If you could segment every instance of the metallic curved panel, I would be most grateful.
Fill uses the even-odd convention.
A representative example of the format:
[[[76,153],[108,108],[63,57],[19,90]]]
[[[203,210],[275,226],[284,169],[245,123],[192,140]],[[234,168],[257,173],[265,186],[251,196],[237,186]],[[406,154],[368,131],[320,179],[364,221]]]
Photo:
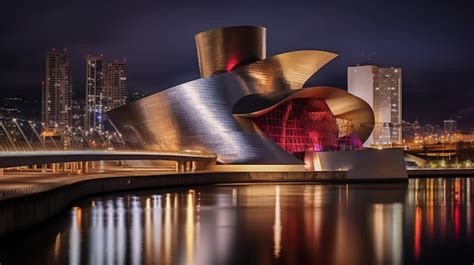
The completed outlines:
[[[278,55],[271,58],[259,61],[231,72],[191,81],[168,89],[120,107],[107,113],[118,129],[131,144],[141,145],[156,150],[203,150],[216,153],[220,162],[227,163],[256,163],[301,164],[301,161],[281,149],[265,136],[250,120],[236,118],[232,113],[233,105],[241,98],[250,94],[287,90],[301,87],[312,74],[337,55],[318,51],[296,51]]]
[[[315,50],[301,50],[299,51],[293,51],[276,55],[270,58],[259,61],[241,68],[234,71],[248,86],[242,88],[246,94],[255,94],[287,91],[291,89],[301,89],[308,79],[328,63],[339,55],[333,53]]]
[[[290,90],[281,92],[265,94],[259,94],[249,95],[239,100],[234,106],[233,113],[238,116],[248,118],[256,117],[268,112],[284,102],[292,99],[301,98],[312,98],[325,100],[329,108],[335,117],[345,119],[351,121],[357,134],[363,143],[365,142],[371,134],[374,124],[374,114],[370,105],[363,100],[341,89],[323,86],[321,87],[315,87],[305,88],[298,90]]]
[[[225,92],[229,90],[238,91],[242,84],[239,79],[222,76],[218,78],[211,78],[196,80],[161,92],[131,103],[110,112],[109,116],[127,141],[144,146],[153,150],[189,150],[213,152],[217,154],[218,160],[223,163],[256,163],[301,164],[301,162],[284,151],[262,135],[257,133],[250,121],[246,119],[236,119],[232,114],[232,103],[235,99],[234,95]]]
[[[231,71],[243,66],[265,58],[266,56],[265,38],[266,29],[262,27],[248,26],[237,26],[235,27],[229,27],[210,30],[196,34],[195,39],[200,69],[201,77],[209,77],[218,74]]]

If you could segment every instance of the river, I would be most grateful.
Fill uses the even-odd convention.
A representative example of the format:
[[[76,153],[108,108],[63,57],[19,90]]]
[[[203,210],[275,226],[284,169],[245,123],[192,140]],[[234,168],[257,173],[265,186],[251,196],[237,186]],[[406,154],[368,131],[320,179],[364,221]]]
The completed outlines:
[[[0,265],[19,264],[190,264],[202,265],[219,264],[455,264],[474,264],[474,178],[438,178],[433,179],[411,179],[408,183],[374,184],[283,184],[215,185],[184,188],[135,191],[101,195],[82,200],[50,221],[0,243]]]

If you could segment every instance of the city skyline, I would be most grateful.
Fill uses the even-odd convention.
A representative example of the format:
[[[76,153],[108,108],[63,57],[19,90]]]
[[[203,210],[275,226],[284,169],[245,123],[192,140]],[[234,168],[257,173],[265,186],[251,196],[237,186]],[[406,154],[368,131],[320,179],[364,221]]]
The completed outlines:
[[[135,90],[131,90],[127,88],[127,59],[119,60],[105,60],[104,54],[96,55],[86,54],[85,61],[86,70],[79,74],[81,78],[86,80],[82,87],[78,87],[72,83],[73,90],[71,95],[73,108],[75,104],[86,104],[80,108],[80,112],[83,117],[80,118],[80,126],[86,128],[91,128],[96,126],[87,126],[87,114],[94,116],[100,115],[114,108],[122,105],[126,102],[130,102],[151,94],[139,92]],[[90,60],[100,60],[103,65],[101,72],[101,82],[106,82],[106,90],[113,90],[106,101],[105,94],[103,101],[101,98],[99,106],[102,110],[94,114],[87,110],[87,100],[90,96],[88,90],[90,85],[87,84],[91,74],[88,65]],[[42,95],[38,98],[24,95],[23,91],[17,91],[5,95],[4,104],[11,105],[15,101],[14,111],[17,113],[15,117],[30,119],[41,119],[38,112],[35,111],[41,102]],[[442,126],[446,120],[453,120],[457,123],[459,122],[458,132],[466,134],[472,133],[474,129],[471,124],[463,123],[463,117],[459,115],[455,117],[449,116],[438,117],[436,120],[418,119],[407,119],[402,117],[402,115],[398,115],[399,122],[391,123],[398,128],[396,133],[401,133],[403,125],[402,122],[419,122],[424,125],[429,125]],[[394,70],[402,72],[402,68],[388,67],[380,67],[374,64],[362,64],[347,67],[347,73],[353,69],[359,68],[363,69],[368,67],[388,71]],[[348,74],[348,79],[347,91],[368,101],[365,97],[356,93],[350,89],[350,74]],[[63,52],[69,55],[69,51],[65,48],[64,50],[54,48],[46,52],[46,56],[52,52]],[[3,115],[11,113],[7,108],[2,108]],[[399,112],[402,113],[401,109],[404,104],[398,104]],[[118,72],[124,72],[113,77],[113,74]],[[400,93],[400,103],[404,93]],[[108,69],[109,74],[104,75],[102,71],[107,72]],[[107,102],[102,106],[102,101]],[[394,142],[400,143],[401,139]],[[4,117],[9,117],[12,115],[7,115]],[[69,68],[73,68],[70,64]]]
[[[4,61],[2,68],[2,94],[23,90],[28,95],[39,95],[41,76],[41,58],[44,52],[53,47],[61,48],[67,47],[71,56],[74,86],[82,91],[84,84],[81,72],[84,67],[84,58],[89,53],[103,53],[112,58],[127,58],[129,65],[129,86],[131,90],[149,94],[198,77],[195,60],[196,54],[192,39],[192,33],[221,26],[244,25],[254,24],[265,26],[271,34],[270,41],[275,44],[268,47],[268,52],[272,54],[291,49],[288,38],[302,49],[316,48],[342,54],[335,62],[309,81],[309,85],[328,84],[346,89],[346,67],[359,64],[374,64],[384,67],[398,67],[404,69],[404,119],[430,122],[462,116],[464,121],[458,125],[468,131],[474,120],[474,108],[471,103],[473,82],[469,74],[474,62],[471,47],[474,40],[468,29],[472,23],[467,1],[457,1],[458,5],[447,6],[431,3],[426,8],[423,4],[404,1],[380,6],[359,2],[355,3],[344,1],[340,4],[328,3],[272,3],[272,12],[268,14],[268,2],[258,3],[244,1],[226,16],[210,16],[224,4],[211,1],[199,2],[199,12],[195,12],[198,4],[182,5],[175,3],[157,4],[147,3],[124,4],[114,9],[114,14],[97,29],[81,16],[88,8],[87,1],[70,4],[29,3],[31,10],[42,11],[40,17],[13,4],[9,3],[11,11],[4,18],[18,23],[5,23],[1,53]],[[87,11],[93,16],[103,12],[108,7],[104,2]],[[349,27],[340,22],[342,18],[354,22]],[[179,28],[180,35],[169,28]],[[286,17],[285,23],[281,23],[281,17]],[[175,19],[186,16],[186,20]],[[61,24],[52,28],[53,23]]]

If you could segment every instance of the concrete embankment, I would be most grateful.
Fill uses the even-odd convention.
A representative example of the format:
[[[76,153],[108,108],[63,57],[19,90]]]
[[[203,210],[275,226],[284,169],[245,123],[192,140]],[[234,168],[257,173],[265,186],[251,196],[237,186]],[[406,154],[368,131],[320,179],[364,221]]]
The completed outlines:
[[[164,175],[126,176],[89,178],[62,185],[46,190],[12,198],[7,198],[0,201],[0,237],[8,236],[24,230],[47,220],[66,208],[79,199],[95,194],[110,192],[114,192],[137,189],[160,188],[225,183],[247,183],[270,182],[295,182],[328,181],[332,182],[339,181],[347,181],[346,176],[346,172],[340,171],[338,172],[258,172],[200,173],[176,174]]]
[[[455,177],[474,177],[474,169],[457,169],[452,168],[448,169],[423,169],[407,170],[409,178],[430,178],[435,177],[433,178],[440,177],[446,178]]]

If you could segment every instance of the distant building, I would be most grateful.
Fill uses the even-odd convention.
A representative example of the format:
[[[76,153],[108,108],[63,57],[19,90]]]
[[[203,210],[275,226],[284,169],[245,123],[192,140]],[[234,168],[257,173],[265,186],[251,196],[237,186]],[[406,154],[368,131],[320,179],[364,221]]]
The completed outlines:
[[[373,65],[368,65],[364,66],[348,67],[348,92],[363,99],[373,108],[375,116],[375,125],[372,134],[363,146],[370,147],[378,147],[389,146],[393,144],[402,144],[402,130],[401,126],[402,116],[402,74],[400,68],[384,68]]]
[[[86,91],[84,125],[84,129],[100,131],[104,130],[105,112],[125,104],[126,102],[126,89],[127,83],[126,62],[114,60],[109,62],[104,60],[103,55],[99,56],[88,56],[86,60]]]
[[[402,130],[403,142],[406,143],[411,143],[415,141],[416,137],[420,135],[421,134],[420,125],[418,121],[411,122],[403,121],[402,122]]]
[[[85,105],[83,100],[77,100],[77,99],[72,101],[72,127],[77,128],[79,128],[83,126],[84,124],[85,113],[84,112],[84,105]]]
[[[451,134],[457,133],[457,121],[452,119],[447,119],[449,120],[444,120],[443,123],[444,133]]]
[[[23,104],[23,99],[20,97],[14,96],[12,97],[5,97],[0,99],[0,117],[17,118],[22,117],[22,112],[21,108]]]
[[[102,117],[103,113],[102,98],[103,70],[103,60],[102,56],[87,56],[86,61],[86,92],[85,105],[84,124],[84,128],[88,130],[92,129],[97,130],[102,130]]]
[[[127,98],[127,103],[132,102],[134,101],[142,98],[145,97],[145,94],[137,92],[130,92],[132,93],[128,93]]]
[[[66,126],[71,126],[71,120],[72,88],[71,65],[66,50],[62,51],[53,50],[46,53],[45,60],[45,79],[42,85],[42,119],[46,131],[57,132],[64,131]]]
[[[104,107],[104,113],[122,105],[126,104],[127,83],[127,79],[126,62],[114,60],[114,61],[104,63],[103,97],[104,101],[103,105]]]

